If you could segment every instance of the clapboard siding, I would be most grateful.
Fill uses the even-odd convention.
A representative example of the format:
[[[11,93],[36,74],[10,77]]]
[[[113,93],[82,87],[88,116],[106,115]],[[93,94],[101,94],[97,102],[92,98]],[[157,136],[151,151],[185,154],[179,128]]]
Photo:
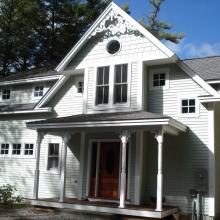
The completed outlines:
[[[80,51],[80,52],[70,63],[65,69],[82,69],[87,67],[108,65],[111,63],[115,63],[132,61],[145,60],[159,59],[168,57],[156,46],[145,37],[143,36],[137,36],[133,34],[129,35],[122,35],[117,38],[121,44],[121,50],[115,55],[111,55],[107,52],[106,48],[107,44],[111,39],[115,39],[115,37],[91,37],[90,39],[84,46]]]
[[[195,175],[198,169],[204,169],[208,172],[209,151],[208,150],[208,110],[201,104],[199,104],[199,116],[195,117],[183,117],[179,115],[179,98],[183,96],[187,98],[193,96],[197,97],[201,95],[207,95],[207,93],[185,73],[180,70],[176,65],[169,66],[170,71],[169,76],[169,88],[162,90],[148,90],[148,111],[170,116],[188,126],[187,132],[176,137],[167,135],[165,135],[164,144],[164,196],[167,197],[167,203],[170,205],[175,205],[180,207],[183,211],[187,212],[191,211],[191,200],[189,197],[189,189],[198,188],[196,184]],[[152,136],[147,135],[145,141],[148,150],[145,153],[148,159],[147,162],[147,167],[145,171],[146,179],[144,180],[145,184],[145,195],[149,198],[151,196],[155,196],[156,190],[157,158],[157,144]],[[204,213],[208,215],[208,208],[206,204],[203,208]],[[205,195],[203,200],[207,200]],[[207,186],[203,186],[207,190]]]
[[[215,194],[216,199],[215,202],[215,209],[216,215],[219,215],[220,213],[220,177],[220,137],[219,133],[220,127],[220,107],[219,103],[216,103],[215,106],[215,191],[216,189]]]
[[[39,85],[43,85],[44,87],[44,95],[48,90],[54,83],[54,81],[49,81],[51,82],[45,82],[20,84],[11,86],[4,86],[0,87],[0,91],[3,91],[1,90],[6,88],[11,89],[11,96],[10,100],[1,100],[0,98],[0,105],[11,104],[31,103],[35,103],[39,101],[40,98],[34,98],[33,93],[35,86]],[[0,92],[0,96],[3,94]]]
[[[61,117],[73,115],[77,114],[81,114],[83,109],[83,95],[78,93],[77,94],[76,80],[80,77],[78,76],[73,76],[75,77],[70,77],[70,78],[56,95],[51,101],[49,104],[49,106],[53,106],[55,111],[57,115],[57,117]],[[83,75],[80,76],[83,77]]]

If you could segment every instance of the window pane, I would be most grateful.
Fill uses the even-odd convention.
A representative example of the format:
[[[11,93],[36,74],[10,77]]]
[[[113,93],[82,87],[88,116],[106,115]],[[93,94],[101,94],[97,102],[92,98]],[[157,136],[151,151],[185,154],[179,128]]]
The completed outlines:
[[[103,98],[103,87],[97,87],[97,104],[102,104],[103,100],[102,102]]]
[[[59,154],[59,145],[58,144],[54,144],[54,149],[55,147],[54,154],[54,155],[58,156]]]
[[[160,80],[160,86],[165,86],[165,80]]]
[[[165,81],[165,73],[161,73],[160,75],[160,79],[164,79]]]
[[[115,82],[117,83],[121,83],[121,79],[122,81],[121,76],[121,67],[122,66],[118,65],[115,67]]]
[[[102,104],[107,104],[108,102],[109,92],[109,88],[110,87],[106,86],[104,88],[104,103]]]
[[[182,100],[182,106],[188,106],[188,100]]]
[[[195,107],[189,107],[189,113],[195,113]]]
[[[191,106],[195,106],[195,100],[194,99],[190,99],[189,102],[190,107]]]
[[[188,107],[182,107],[182,113],[188,113]]]
[[[127,85],[123,85],[122,88],[122,102],[127,102]]]
[[[160,81],[156,80],[154,82],[153,80],[153,85],[154,87],[159,86],[159,82]]]
[[[104,78],[104,84],[109,84],[109,67],[105,67]]]
[[[52,155],[50,156],[54,155],[54,145],[53,144],[49,144],[49,155]]]
[[[123,64],[122,78],[122,82],[127,82],[127,77],[128,67],[126,63],[124,66]]]
[[[154,80],[159,80],[159,74],[154,74],[153,77]]]
[[[103,73],[104,69],[105,68],[101,67],[99,68],[98,69],[98,85],[103,85]]]
[[[115,103],[120,103],[121,101],[121,85],[115,85]]]

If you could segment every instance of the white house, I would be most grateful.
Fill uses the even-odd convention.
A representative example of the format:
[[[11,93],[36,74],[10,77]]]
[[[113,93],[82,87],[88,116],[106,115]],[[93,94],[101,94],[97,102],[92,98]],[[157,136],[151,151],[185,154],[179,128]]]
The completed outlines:
[[[32,199],[33,205],[68,208],[84,211],[91,211],[134,216],[162,218],[177,212],[177,208],[186,213],[192,212],[192,189],[202,192],[201,199],[201,215],[212,218],[220,214],[220,141],[218,133],[220,124],[220,57],[211,57],[188,60],[181,60],[169,49],[116,5],[111,3],[81,39],[56,68],[55,71],[40,69],[21,74],[7,76],[0,79],[1,94],[0,117],[0,185],[8,183],[13,184],[25,198]]]

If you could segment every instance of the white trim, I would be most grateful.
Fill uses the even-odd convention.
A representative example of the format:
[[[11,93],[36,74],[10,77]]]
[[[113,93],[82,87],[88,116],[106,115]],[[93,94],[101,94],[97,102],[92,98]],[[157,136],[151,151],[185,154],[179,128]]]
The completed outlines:
[[[167,66],[166,68],[156,68],[150,69],[149,73],[150,75],[149,80],[150,78],[150,87],[149,85],[150,90],[162,90],[169,89],[169,74],[170,70]],[[163,86],[154,86],[153,83],[153,76],[156,74],[163,74],[161,73],[165,73],[165,85]]]
[[[209,103],[208,106],[208,140],[209,156],[209,160],[208,167],[209,171],[208,186],[208,212],[209,216],[215,216],[215,187],[216,189],[215,180],[215,126],[215,122],[214,109],[214,105],[213,103]]]
[[[32,129],[43,128],[90,128],[111,127],[136,126],[144,126],[165,125],[169,125],[181,131],[185,132],[187,128],[185,125],[171,118],[167,118],[169,119],[154,119],[142,120],[114,121],[96,121],[92,122],[72,123],[57,123],[37,124],[26,124],[28,128]]]
[[[186,73],[199,85],[206,90],[209,94],[214,96],[220,98],[220,94],[205,81],[200,77],[187,65],[183,62],[181,61],[177,61],[177,65]]]
[[[49,81],[57,80],[57,79],[61,78],[62,75],[52,75],[54,76],[40,77],[35,77],[27,79],[16,80],[8,81],[0,82],[0,86],[7,85],[13,85],[18,84],[38,82]]]
[[[34,84],[32,87],[32,100],[36,100],[34,101],[39,100],[45,95],[46,91],[46,87],[45,83],[41,83],[37,84]],[[35,97],[34,94],[35,96],[35,91],[36,87],[43,87],[43,94],[44,95],[40,96]]]
[[[200,104],[197,97],[195,96],[187,96],[179,95],[178,98],[178,117],[181,118],[197,117],[201,116],[200,115]],[[190,99],[194,99],[195,101],[195,113],[182,113],[182,100],[188,100]]]
[[[33,200],[32,199],[31,204],[37,206],[41,206],[59,208],[63,208],[72,209],[80,211],[86,211],[104,213],[111,214],[115,214],[129,216],[134,216],[145,217],[162,219],[163,218],[171,215],[177,212],[178,212],[178,208],[174,208],[162,211],[163,212],[155,211],[150,211],[133,209],[129,208],[130,209],[123,208],[125,209],[107,207],[103,206],[96,206],[91,203],[91,205],[76,204],[72,204],[55,202],[50,202],[42,200]]]
[[[50,107],[46,108],[38,108],[31,110],[25,110],[21,111],[23,110],[18,111],[14,111],[0,112],[0,115],[16,114],[20,114],[35,113],[44,113],[51,112],[52,110],[52,108]]]
[[[39,102],[35,108],[37,109],[40,108],[50,100],[51,100],[51,99],[56,93],[59,89],[69,78],[69,76],[67,76],[63,75],[63,76],[59,78],[59,79],[54,85],[42,98]]]
[[[207,80],[205,81],[209,84],[220,84],[220,80],[218,79],[213,79],[211,80]]]
[[[198,100],[202,103],[219,102],[220,102],[220,98],[218,97],[216,97],[216,98],[212,96],[213,97],[198,97]]]
[[[112,9],[116,11],[126,20],[132,25],[141,33],[147,38],[158,48],[163,51],[163,52],[167,57],[168,58],[174,57],[175,55],[172,51],[161,42],[148,31],[141,25],[130,16],[126,13],[118,6],[113,2],[111,2],[107,8],[105,10],[94,23],[84,35],[78,42],[65,57],[56,68],[56,71],[63,71],[70,61],[77,53],[79,51],[89,38],[89,37],[95,29],[110,11]]]

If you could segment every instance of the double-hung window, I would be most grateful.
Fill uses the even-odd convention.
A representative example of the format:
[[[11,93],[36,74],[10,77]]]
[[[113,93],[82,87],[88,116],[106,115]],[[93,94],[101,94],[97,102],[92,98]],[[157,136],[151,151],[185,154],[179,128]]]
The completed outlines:
[[[127,64],[123,64],[121,65],[116,65],[115,68],[115,72],[114,89],[114,103],[125,103],[127,102],[128,84],[128,66]]]
[[[3,155],[8,155],[9,153],[9,144],[1,144],[1,149],[0,154]]]
[[[57,143],[49,143],[48,156],[48,170],[51,170],[58,169],[59,165],[59,144]]]
[[[109,100],[109,71],[110,67],[108,66],[104,66],[106,67],[100,67],[98,68],[97,77],[96,94],[96,105],[103,104],[108,104]]]

